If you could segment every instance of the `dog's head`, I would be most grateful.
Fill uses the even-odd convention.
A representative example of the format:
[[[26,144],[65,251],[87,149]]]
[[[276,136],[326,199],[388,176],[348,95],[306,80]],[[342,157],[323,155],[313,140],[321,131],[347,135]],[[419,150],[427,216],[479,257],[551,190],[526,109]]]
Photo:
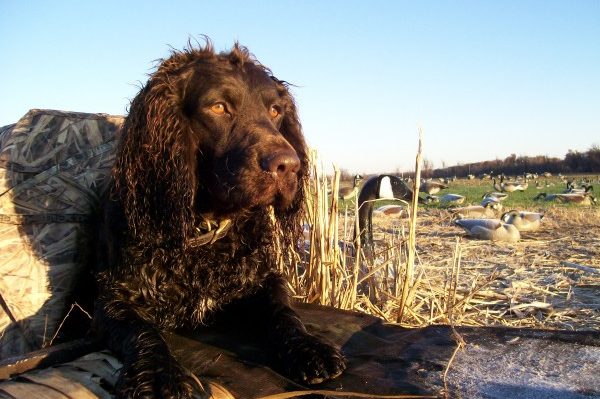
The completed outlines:
[[[145,86],[134,99],[124,126],[123,140],[115,168],[116,190],[123,202],[130,227],[137,229],[153,228],[172,235],[178,231],[185,237],[200,215],[209,214],[218,218],[233,217],[272,205],[281,218],[292,218],[300,212],[303,193],[303,181],[307,174],[307,152],[295,105],[286,83],[277,79],[243,47],[236,44],[229,53],[216,54],[209,42],[205,47],[173,52],[170,58],[162,61]]]

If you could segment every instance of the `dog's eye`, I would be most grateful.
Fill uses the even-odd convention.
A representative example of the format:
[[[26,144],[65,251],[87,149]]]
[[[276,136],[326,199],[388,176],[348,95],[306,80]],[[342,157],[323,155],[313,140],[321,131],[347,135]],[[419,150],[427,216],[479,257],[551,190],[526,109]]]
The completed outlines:
[[[277,118],[275,117],[279,116],[280,112],[277,106],[272,105],[274,106],[271,106],[269,110],[269,115],[270,113],[271,118]]]
[[[221,115],[225,114],[227,111],[225,104],[221,102],[213,104],[210,108],[211,112],[215,113],[213,114]]]

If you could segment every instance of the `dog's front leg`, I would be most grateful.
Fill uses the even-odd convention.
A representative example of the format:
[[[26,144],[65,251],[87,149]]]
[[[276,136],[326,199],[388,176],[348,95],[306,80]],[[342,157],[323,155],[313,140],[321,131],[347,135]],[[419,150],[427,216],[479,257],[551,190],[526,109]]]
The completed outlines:
[[[97,301],[94,319],[94,329],[106,344],[120,359],[123,363],[121,374],[116,386],[116,398],[162,398],[166,399],[185,398],[192,398],[192,386],[184,369],[172,355],[161,333],[153,324],[143,320],[128,303],[122,301],[101,299]]]
[[[277,274],[272,274],[267,277],[255,298],[258,302],[259,310],[265,324],[267,342],[272,345],[280,367],[284,373],[296,380],[310,384],[314,384],[337,377],[346,367],[346,362],[339,349],[331,344],[308,333],[299,316],[290,306],[290,295],[284,278]]]

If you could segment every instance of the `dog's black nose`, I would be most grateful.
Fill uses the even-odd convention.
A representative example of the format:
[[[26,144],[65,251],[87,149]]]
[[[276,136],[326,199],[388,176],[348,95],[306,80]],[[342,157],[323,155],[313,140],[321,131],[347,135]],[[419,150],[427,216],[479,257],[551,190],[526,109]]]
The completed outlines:
[[[285,178],[291,174],[294,174],[298,172],[300,168],[300,160],[294,150],[283,150],[270,155],[264,158],[261,163],[263,170],[273,173],[277,178]]]

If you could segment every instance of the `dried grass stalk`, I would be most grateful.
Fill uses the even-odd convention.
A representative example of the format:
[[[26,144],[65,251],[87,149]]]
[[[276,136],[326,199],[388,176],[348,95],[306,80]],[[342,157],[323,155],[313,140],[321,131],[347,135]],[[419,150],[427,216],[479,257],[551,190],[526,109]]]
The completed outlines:
[[[419,142],[415,165],[415,174],[413,190],[413,197],[411,203],[408,241],[407,260],[403,285],[399,307],[398,315],[396,320],[398,323],[402,323],[406,306],[410,306],[408,299],[408,295],[410,286],[413,282],[416,245],[415,243],[417,218],[418,201],[418,197],[420,186],[420,181],[422,157],[422,130],[419,128]]]

